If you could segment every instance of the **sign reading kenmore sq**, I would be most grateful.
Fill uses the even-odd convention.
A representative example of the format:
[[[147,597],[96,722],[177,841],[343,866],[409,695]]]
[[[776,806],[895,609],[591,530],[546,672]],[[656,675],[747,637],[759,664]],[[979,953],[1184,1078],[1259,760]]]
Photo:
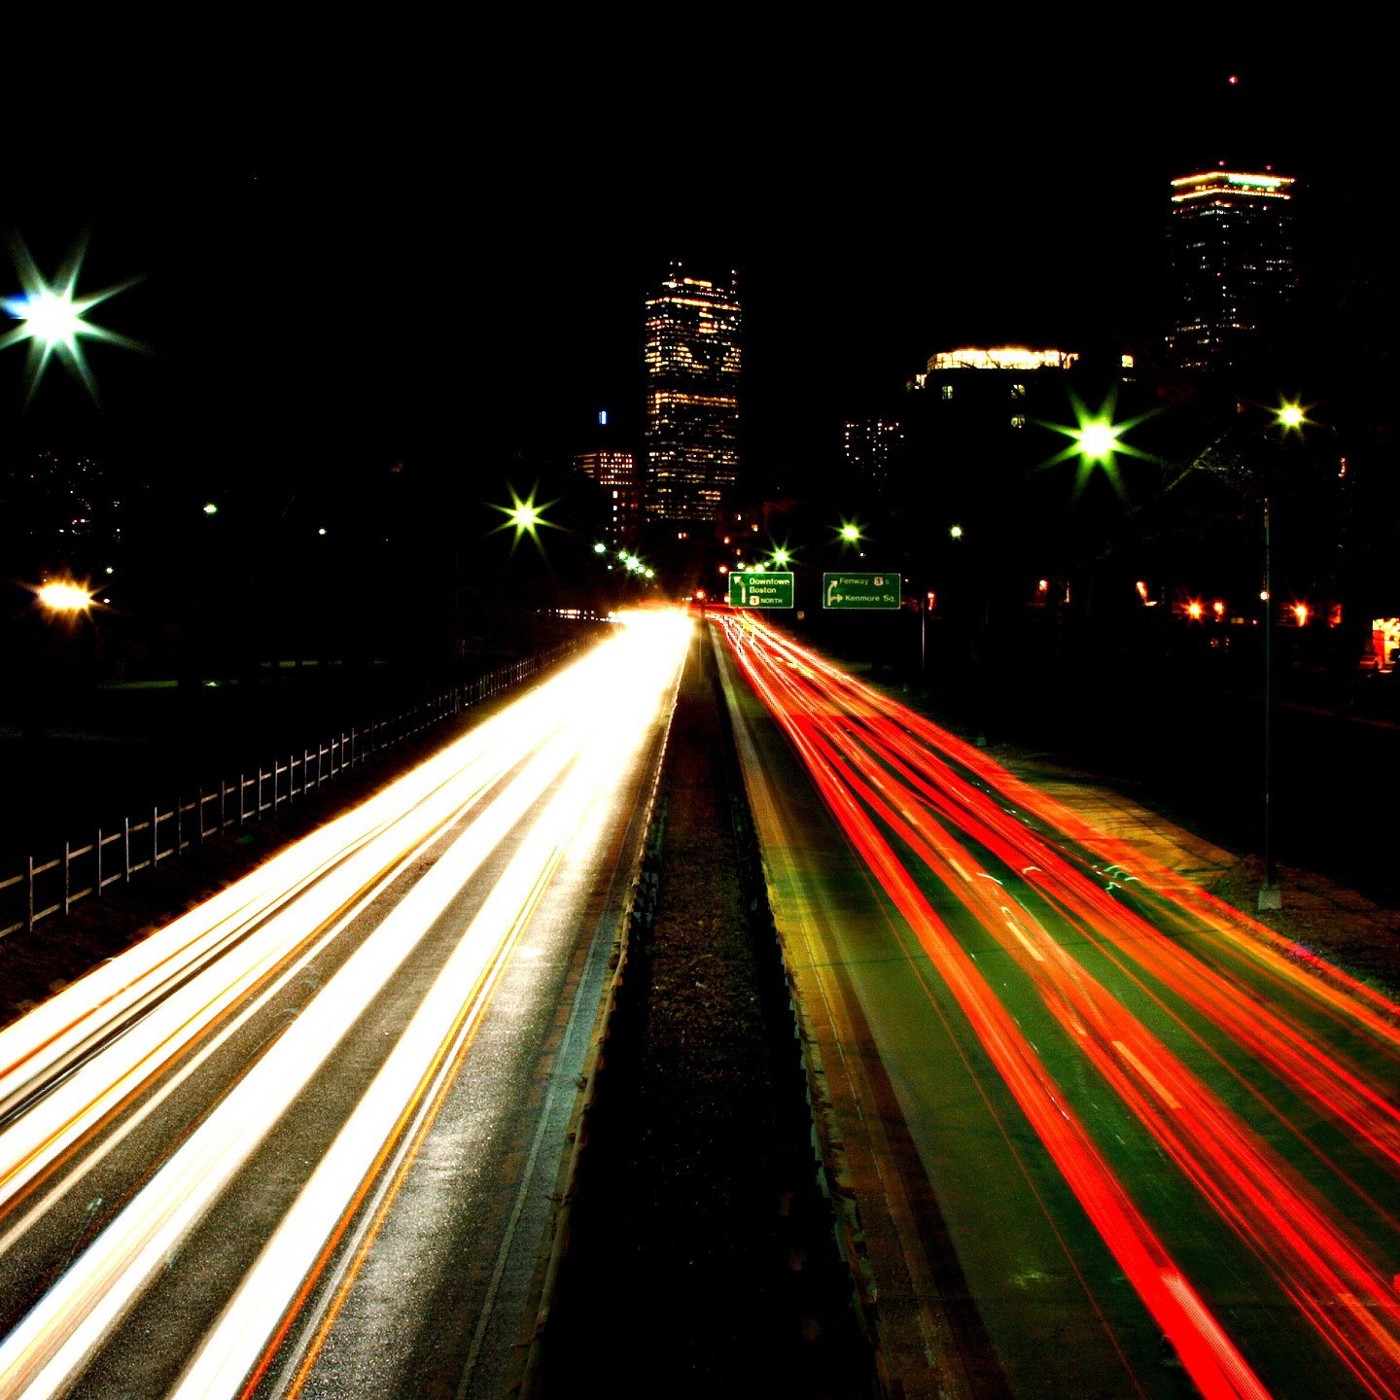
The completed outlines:
[[[736,607],[791,609],[794,605],[794,576],[792,572],[761,571],[734,571],[729,574],[729,604]]]
[[[830,609],[898,609],[901,604],[901,575],[897,573],[829,573],[823,573],[823,607]]]

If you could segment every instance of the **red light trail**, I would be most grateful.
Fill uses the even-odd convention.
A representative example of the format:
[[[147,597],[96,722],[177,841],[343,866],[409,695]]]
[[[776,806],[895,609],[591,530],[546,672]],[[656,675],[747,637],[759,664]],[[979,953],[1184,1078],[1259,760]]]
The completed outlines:
[[[789,737],[829,808],[928,956],[1049,1156],[1205,1396],[1265,1395],[1268,1391],[1095,1141],[1082,1099],[1055,1076],[962,937],[934,908],[949,892],[1016,969],[1072,1049],[1114,1094],[1236,1242],[1248,1250],[1367,1395],[1400,1396],[1400,1305],[1391,1282],[1400,1230],[1393,1204],[1368,1193],[1287,1115],[1295,1094],[1372,1159],[1387,1180],[1400,1160],[1400,1112],[1387,1090],[1400,1066],[1399,1006],[1338,971],[1295,958],[1284,941],[1017,780],[976,750],[745,615],[720,623],[741,669]],[[1387,1067],[1385,1082],[1308,1028],[1319,1021]],[[1380,1254],[1336,1200],[1357,1199],[1388,1237]],[[1234,1065],[1248,1056],[1287,1089],[1279,1104]],[[1281,1134],[1308,1153],[1319,1180],[1306,1176],[1274,1144]],[[1249,1115],[1205,1077],[1203,1063],[1244,1093]],[[1137,908],[1114,896],[1131,888]]]

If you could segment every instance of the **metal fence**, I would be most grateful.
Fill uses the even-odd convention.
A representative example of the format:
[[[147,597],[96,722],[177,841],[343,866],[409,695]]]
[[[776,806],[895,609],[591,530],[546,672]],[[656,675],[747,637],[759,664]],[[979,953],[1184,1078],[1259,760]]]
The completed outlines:
[[[44,919],[69,912],[74,904],[155,867],[160,863],[293,802],[375,755],[514,686],[578,648],[583,642],[572,640],[422,700],[395,716],[337,732],[331,738],[212,784],[186,801],[175,799],[166,810],[157,804],[111,829],[99,826],[92,841],[76,846],[65,840],[62,854],[43,859],[27,856],[23,870],[0,882],[0,937],[31,928]]]

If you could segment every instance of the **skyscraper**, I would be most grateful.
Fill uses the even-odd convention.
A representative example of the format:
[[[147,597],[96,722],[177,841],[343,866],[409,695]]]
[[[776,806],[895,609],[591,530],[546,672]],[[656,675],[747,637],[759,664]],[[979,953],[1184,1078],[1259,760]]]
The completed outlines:
[[[845,421],[843,428],[843,456],[854,480],[861,482],[880,494],[889,488],[892,465],[905,438],[900,423],[883,417],[873,416]]]
[[[617,546],[635,544],[642,522],[641,476],[635,453],[624,446],[612,424],[607,410],[599,410],[586,444],[573,457],[573,468],[597,488],[595,503],[605,514],[593,523],[608,543]]]
[[[1236,370],[1250,358],[1279,324],[1292,301],[1296,283],[1291,202],[1295,180],[1271,173],[1243,173],[1218,170],[1182,176],[1172,181],[1169,241],[1171,264],[1171,302],[1167,346],[1168,361],[1176,368],[1187,372]]]
[[[738,479],[739,398],[741,313],[733,273],[725,283],[689,276],[677,261],[645,301],[645,409],[644,504],[647,521],[711,521]]]
[[[641,513],[640,489],[634,456],[630,451],[602,449],[575,454],[574,468],[594,483],[604,494],[608,514],[604,529],[605,538],[612,545],[630,544],[635,540]]]

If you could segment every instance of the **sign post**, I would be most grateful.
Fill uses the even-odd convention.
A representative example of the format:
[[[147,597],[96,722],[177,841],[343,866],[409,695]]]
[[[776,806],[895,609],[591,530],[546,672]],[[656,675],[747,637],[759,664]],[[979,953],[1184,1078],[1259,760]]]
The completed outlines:
[[[901,604],[901,575],[897,573],[844,573],[828,572],[823,574],[823,607],[832,610],[898,610]]]
[[[729,604],[734,607],[788,609],[794,607],[794,576],[792,572],[772,571],[734,571],[729,574]]]

